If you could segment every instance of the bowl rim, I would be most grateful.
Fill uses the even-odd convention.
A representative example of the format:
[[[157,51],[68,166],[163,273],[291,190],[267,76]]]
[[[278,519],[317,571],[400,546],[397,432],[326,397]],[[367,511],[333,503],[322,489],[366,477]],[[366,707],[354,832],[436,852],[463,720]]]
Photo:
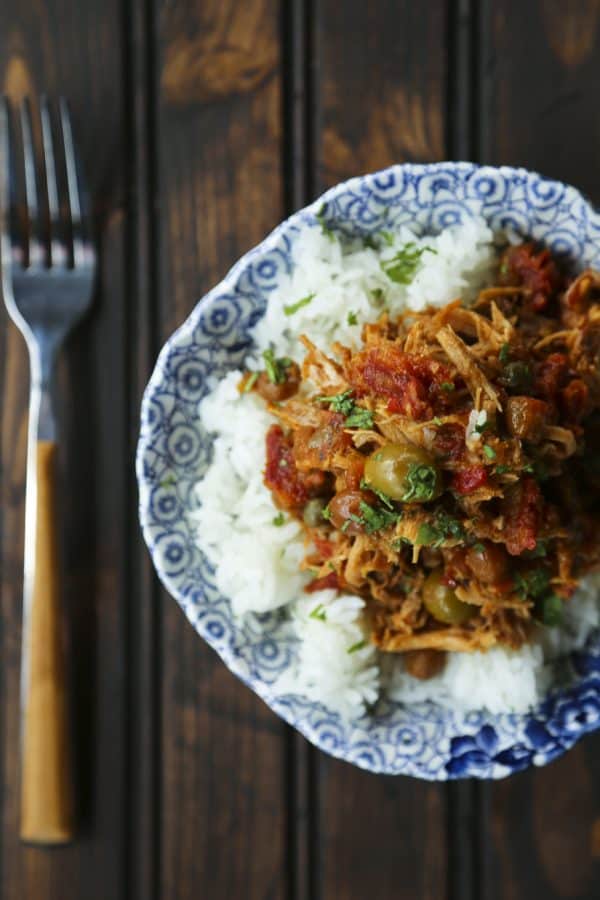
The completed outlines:
[[[560,757],[591,731],[600,729],[600,721],[592,728],[582,729],[570,735],[570,744],[562,746],[549,758],[538,761],[531,759],[526,767],[516,768],[495,765],[484,775],[473,772],[450,774],[444,766],[432,773],[417,774],[395,771],[357,759],[350,759],[343,745],[323,748],[308,723],[294,715],[282,698],[270,692],[268,685],[246,675],[228,646],[212,642],[208,636],[199,633],[187,610],[185,600],[176,583],[176,577],[169,575],[157,562],[153,553],[149,504],[144,502],[148,486],[144,470],[144,460],[153,438],[144,432],[144,425],[149,422],[151,401],[163,380],[165,365],[181,341],[193,332],[206,309],[225,293],[234,290],[239,276],[252,261],[272,250],[280,239],[318,211],[339,194],[360,187],[367,178],[373,180],[403,173],[416,176],[452,171],[467,175],[483,170],[497,173],[508,178],[533,178],[569,191],[573,199],[580,200],[589,213],[596,215],[598,211],[587,197],[577,188],[558,179],[550,178],[537,171],[520,166],[479,164],[467,161],[441,161],[421,163],[396,163],[378,170],[353,176],[330,187],[311,202],[290,214],[278,224],[257,244],[244,253],[229,269],[220,281],[198,300],[183,322],[168,337],[156,358],[151,375],[142,396],[139,432],[135,458],[135,467],[139,500],[138,512],[143,536],[156,573],[163,587],[177,603],[196,632],[235,675],[279,717],[298,731],[316,747],[329,755],[376,774],[410,775],[426,781],[444,781],[473,776],[482,780],[500,780],[532,766],[540,767]],[[331,715],[327,707],[302,695],[297,696],[310,708],[319,708]],[[515,714],[524,719],[531,718],[532,712]]]

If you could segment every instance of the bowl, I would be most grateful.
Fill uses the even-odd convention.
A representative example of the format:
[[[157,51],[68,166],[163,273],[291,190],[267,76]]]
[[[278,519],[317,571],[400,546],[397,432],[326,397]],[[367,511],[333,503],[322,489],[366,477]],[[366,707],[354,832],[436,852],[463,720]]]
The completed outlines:
[[[207,379],[241,366],[250,345],[249,330],[261,315],[280,272],[290,270],[292,248],[301,223],[319,227],[314,215],[324,206],[327,221],[349,236],[366,235],[392,225],[408,224],[424,232],[435,232],[475,215],[482,216],[493,229],[533,238],[572,259],[577,267],[600,266],[600,216],[576,189],[524,169],[445,162],[425,165],[399,165],[338,184],[311,205],[290,217],[237,263],[220,284],[207,294],[163,348],[143,398],[137,461],[141,527],[160,580],[182,608],[195,629],[221,657],[227,666],[279,715],[327,753],[377,773],[409,775],[434,781],[461,777],[500,778],[534,765],[544,765],[570,748],[583,735],[600,727],[600,634],[569,660],[575,677],[568,687],[554,692],[526,715],[452,711],[427,703],[406,706],[383,699],[373,713],[351,722],[300,695],[275,696],[272,685],[293,659],[295,642],[287,619],[278,611],[234,620],[228,599],[216,590],[211,567],[195,545],[189,519],[197,504],[194,488],[210,461],[211,437],[201,426],[197,406],[208,389]]]

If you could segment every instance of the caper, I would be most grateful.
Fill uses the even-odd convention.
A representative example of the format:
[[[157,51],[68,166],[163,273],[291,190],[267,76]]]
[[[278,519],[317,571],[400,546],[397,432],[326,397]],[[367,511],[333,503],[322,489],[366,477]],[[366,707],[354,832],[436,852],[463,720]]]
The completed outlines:
[[[424,449],[408,443],[388,443],[373,452],[365,464],[365,479],[369,486],[396,501],[424,503],[433,500],[441,494],[443,488],[441,474],[431,455]]]
[[[423,602],[427,610],[433,618],[440,622],[451,625],[460,625],[469,620],[476,613],[476,607],[461,601],[450,587],[443,582],[443,569],[437,569],[431,573],[423,584],[422,593]]]
[[[310,527],[317,527],[325,523],[322,514],[325,507],[325,502],[319,498],[315,498],[308,501],[304,507],[303,512],[303,520],[306,525]]]

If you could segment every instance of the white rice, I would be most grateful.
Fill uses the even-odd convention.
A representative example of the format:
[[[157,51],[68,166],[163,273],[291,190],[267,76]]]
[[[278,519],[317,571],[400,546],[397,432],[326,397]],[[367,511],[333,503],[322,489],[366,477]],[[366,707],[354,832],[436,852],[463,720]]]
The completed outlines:
[[[201,505],[194,517],[198,545],[215,567],[216,586],[231,602],[235,616],[286,607],[298,638],[297,659],[274,688],[280,693],[299,692],[351,718],[359,715],[385,691],[394,699],[410,703],[428,699],[463,710],[485,708],[493,712],[526,710],[542,698],[554,682],[551,661],[582,645],[600,621],[597,583],[589,579],[567,606],[566,622],[561,629],[540,629],[533,643],[516,652],[497,647],[485,653],[450,653],[443,673],[423,683],[407,675],[399,658],[378,652],[369,644],[363,621],[363,601],[355,596],[324,591],[308,595],[302,589],[311,576],[298,570],[305,551],[300,526],[287,515],[282,526],[273,524],[277,512],[263,480],[265,432],[273,421],[261,400],[252,394],[240,395],[237,388],[242,373],[236,370],[217,383],[199,407],[203,426],[216,434],[213,460],[196,491]],[[254,330],[255,352],[246,363],[250,369],[262,368],[261,352],[271,346],[277,355],[301,360],[304,350],[297,337],[303,333],[324,350],[335,340],[350,345],[358,343],[363,322],[375,320],[385,307],[393,316],[408,308],[419,311],[429,304],[441,306],[457,297],[470,298],[489,275],[494,257],[493,235],[483,220],[473,219],[433,237],[419,238],[403,226],[381,252],[360,246],[345,247],[316,228],[304,228],[294,243],[294,268],[270,295],[267,311]],[[409,241],[427,249],[412,283],[404,287],[391,281],[380,265]],[[312,295],[312,300],[288,316],[283,308]],[[353,312],[357,324],[348,324],[348,313]]]

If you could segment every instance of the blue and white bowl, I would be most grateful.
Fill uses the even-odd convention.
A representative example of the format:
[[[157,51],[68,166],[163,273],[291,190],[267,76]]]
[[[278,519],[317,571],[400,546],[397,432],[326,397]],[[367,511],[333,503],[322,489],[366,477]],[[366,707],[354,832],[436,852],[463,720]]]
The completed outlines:
[[[493,229],[533,237],[559,253],[569,255],[579,267],[600,265],[600,217],[576,189],[523,169],[482,167],[464,163],[440,163],[427,165],[399,165],[337,185],[309,207],[293,215],[237,263],[221,283],[202,299],[183,326],[170,338],[161,353],[144,396],[137,461],[142,529],[160,579],[180,604],[197,632],[218,652],[228,667],[285,719],[321,749],[371,771],[439,780],[461,777],[500,778],[534,765],[543,765],[566,751],[583,735],[600,727],[600,635],[571,659],[577,677],[570,687],[554,693],[529,714],[492,715],[486,712],[451,712],[427,703],[407,706],[382,700],[375,714],[350,723],[302,696],[273,697],[272,685],[294,656],[294,641],[289,625],[278,612],[249,617],[242,623],[233,619],[229,601],[216,590],[211,567],[195,545],[188,521],[195,504],[194,487],[209,462],[212,438],[202,429],[197,407],[207,388],[207,375],[220,376],[241,365],[250,343],[249,330],[260,316],[281,272],[290,270],[293,246],[301,223],[319,227],[314,216],[326,202],[326,219],[347,236],[366,235],[401,223],[431,233],[475,215],[484,217]]]

